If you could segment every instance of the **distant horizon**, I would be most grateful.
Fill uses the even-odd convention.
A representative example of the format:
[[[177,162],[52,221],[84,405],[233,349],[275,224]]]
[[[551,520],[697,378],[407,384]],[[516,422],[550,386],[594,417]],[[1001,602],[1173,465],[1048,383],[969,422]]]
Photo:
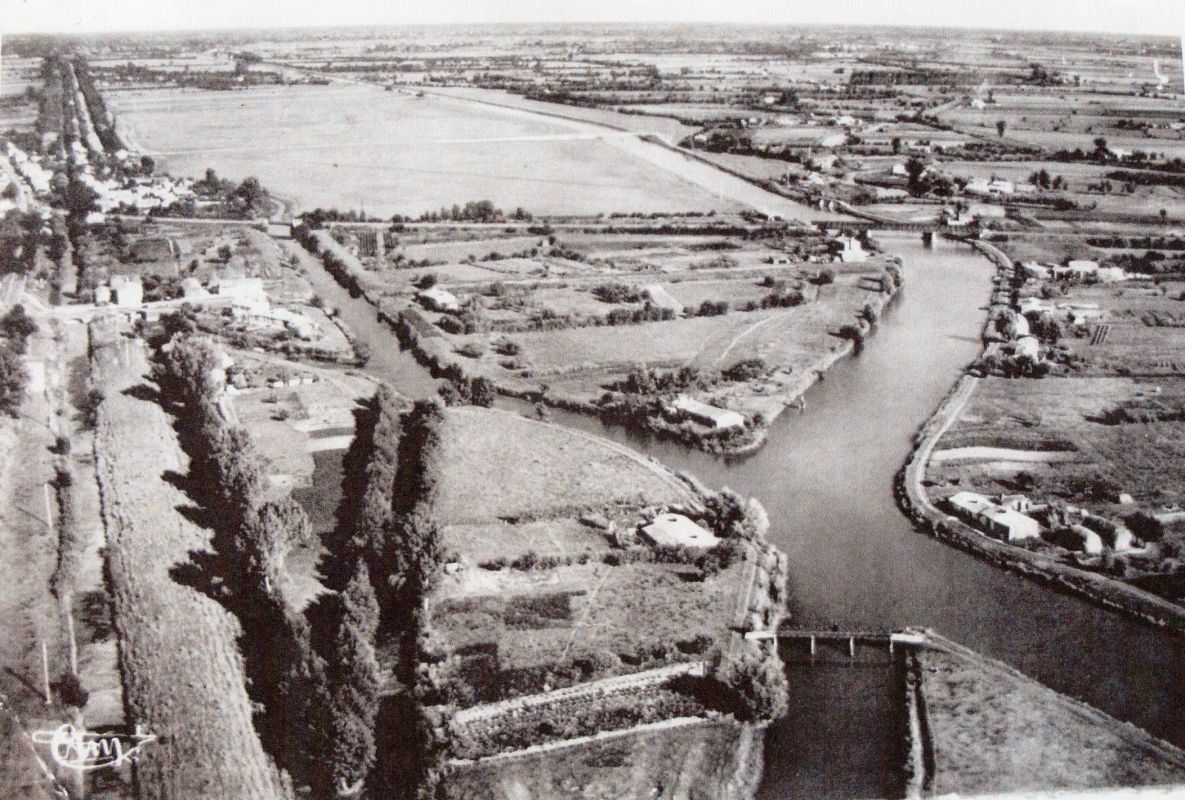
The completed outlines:
[[[12,38],[41,36],[57,38],[83,38],[131,36],[225,34],[265,32],[281,33],[286,32],[315,31],[453,28],[483,28],[550,27],[578,28],[589,27],[717,27],[785,29],[818,29],[964,31],[970,33],[1006,33],[1040,35],[1060,35],[1118,37],[1179,40],[1185,37],[1177,34],[1070,29],[1045,29],[965,26],[948,24],[902,23],[810,22],[752,22],[721,20],[679,21],[578,20],[561,22],[549,21],[389,22],[326,24],[313,23],[276,26],[250,25],[215,27],[150,29],[116,29],[74,32],[52,31],[33,31],[1,32]]]
[[[792,0],[740,0],[727,4],[704,0],[689,0],[678,5],[652,0],[604,0],[595,7],[533,0],[504,0],[493,5],[479,0],[438,0],[427,8],[422,4],[374,2],[370,0],[339,0],[331,10],[312,0],[258,0],[252,3],[218,0],[194,3],[189,0],[115,0],[101,5],[87,0],[15,0],[0,24],[0,35],[70,36],[225,33],[239,31],[411,27],[553,25],[714,25],[744,27],[796,27],[913,28],[1035,33],[1093,34],[1185,38],[1185,2],[1175,0],[1051,0],[1036,8],[1025,0],[998,0],[986,6],[971,6],[950,0],[834,0],[823,7]]]

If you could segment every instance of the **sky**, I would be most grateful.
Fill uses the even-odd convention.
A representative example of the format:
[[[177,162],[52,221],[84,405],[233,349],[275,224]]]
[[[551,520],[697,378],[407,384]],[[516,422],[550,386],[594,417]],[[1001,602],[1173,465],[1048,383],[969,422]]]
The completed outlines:
[[[594,2],[566,0],[0,0],[0,34],[31,32],[62,33],[401,24],[563,22],[714,22],[723,23],[924,25],[930,26],[1137,33],[1185,37],[1185,0],[891,0],[598,0]]]

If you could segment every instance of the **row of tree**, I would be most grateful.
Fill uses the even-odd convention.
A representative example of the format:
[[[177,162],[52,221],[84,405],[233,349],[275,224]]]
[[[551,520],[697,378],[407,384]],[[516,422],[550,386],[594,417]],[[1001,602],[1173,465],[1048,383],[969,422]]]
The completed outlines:
[[[15,305],[0,321],[0,412],[16,417],[23,402],[28,376],[22,358],[27,349],[27,341],[38,329],[36,322],[26,313],[23,305]]]
[[[220,600],[237,615],[244,631],[244,656],[252,698],[264,709],[258,724],[265,746],[297,782],[307,782],[317,798],[352,795],[363,782],[374,760],[373,724],[381,678],[373,646],[380,617],[366,562],[356,562],[336,594],[317,617],[318,631],[296,605],[288,590],[287,554],[294,545],[309,543],[311,536],[304,511],[292,498],[268,499],[264,463],[246,430],[226,422],[218,404],[224,380],[222,356],[208,340],[183,336],[174,337],[162,350],[157,377],[162,399],[179,409],[181,442],[190,456],[190,487],[215,532],[216,557],[210,567],[223,579]]]

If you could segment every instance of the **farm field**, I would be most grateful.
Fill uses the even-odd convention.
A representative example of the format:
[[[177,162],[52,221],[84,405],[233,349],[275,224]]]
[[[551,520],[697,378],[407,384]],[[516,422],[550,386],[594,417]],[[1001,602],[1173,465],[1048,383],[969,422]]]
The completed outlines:
[[[673,509],[714,530],[708,508],[711,496],[658,464],[616,444],[582,432],[524,418],[511,412],[460,407],[446,410],[437,458],[443,467],[433,508],[442,530],[442,545],[452,565],[430,596],[431,617],[424,648],[431,656],[431,684],[461,706],[507,699],[586,681],[705,658],[710,649],[725,646],[749,597],[752,566],[738,559],[710,576],[698,573],[694,558],[662,560],[642,558],[651,548],[634,530],[659,511]]]
[[[183,90],[108,92],[125,137],[178,175],[201,176],[208,166],[236,180],[251,176],[304,211],[320,206],[359,210],[385,217],[393,213],[413,214],[483,197],[506,209],[522,207],[533,213],[576,214],[621,211],[685,211],[728,210],[737,207],[654,165],[630,157],[605,139],[627,135],[604,129],[589,130],[562,120],[446,98],[383,92],[379,87],[334,85],[227,93]]]
[[[744,798],[751,790],[744,779],[755,780],[754,769],[760,764],[762,732],[723,721],[639,732],[589,744],[522,756],[485,766],[459,769],[451,775],[443,795],[450,800],[516,800],[523,797],[579,796],[591,800],[618,800],[664,796],[667,791],[677,796],[709,796],[719,798]]]

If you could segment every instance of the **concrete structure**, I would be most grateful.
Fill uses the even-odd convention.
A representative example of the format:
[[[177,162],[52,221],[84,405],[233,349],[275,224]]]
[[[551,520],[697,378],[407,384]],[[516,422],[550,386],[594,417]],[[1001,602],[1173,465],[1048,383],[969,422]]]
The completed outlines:
[[[677,513],[664,513],[655,518],[653,522],[641,528],[643,535],[657,546],[677,546],[707,549],[716,546],[720,540],[712,533],[687,517]]]
[[[1036,520],[1017,510],[1017,506],[1028,508],[1026,499],[1021,496],[1009,496],[1007,505],[1001,505],[978,493],[963,491],[950,496],[946,502],[952,511],[974,527],[995,538],[1010,542],[1016,542],[1040,537],[1041,527]]]
[[[453,313],[460,311],[460,304],[456,296],[441,287],[434,286],[418,292],[417,297],[428,309],[440,312]]]
[[[742,427],[745,423],[745,417],[739,413],[700,402],[684,395],[680,395],[673,403],[673,409],[683,417],[715,430],[723,430],[731,428]]]

